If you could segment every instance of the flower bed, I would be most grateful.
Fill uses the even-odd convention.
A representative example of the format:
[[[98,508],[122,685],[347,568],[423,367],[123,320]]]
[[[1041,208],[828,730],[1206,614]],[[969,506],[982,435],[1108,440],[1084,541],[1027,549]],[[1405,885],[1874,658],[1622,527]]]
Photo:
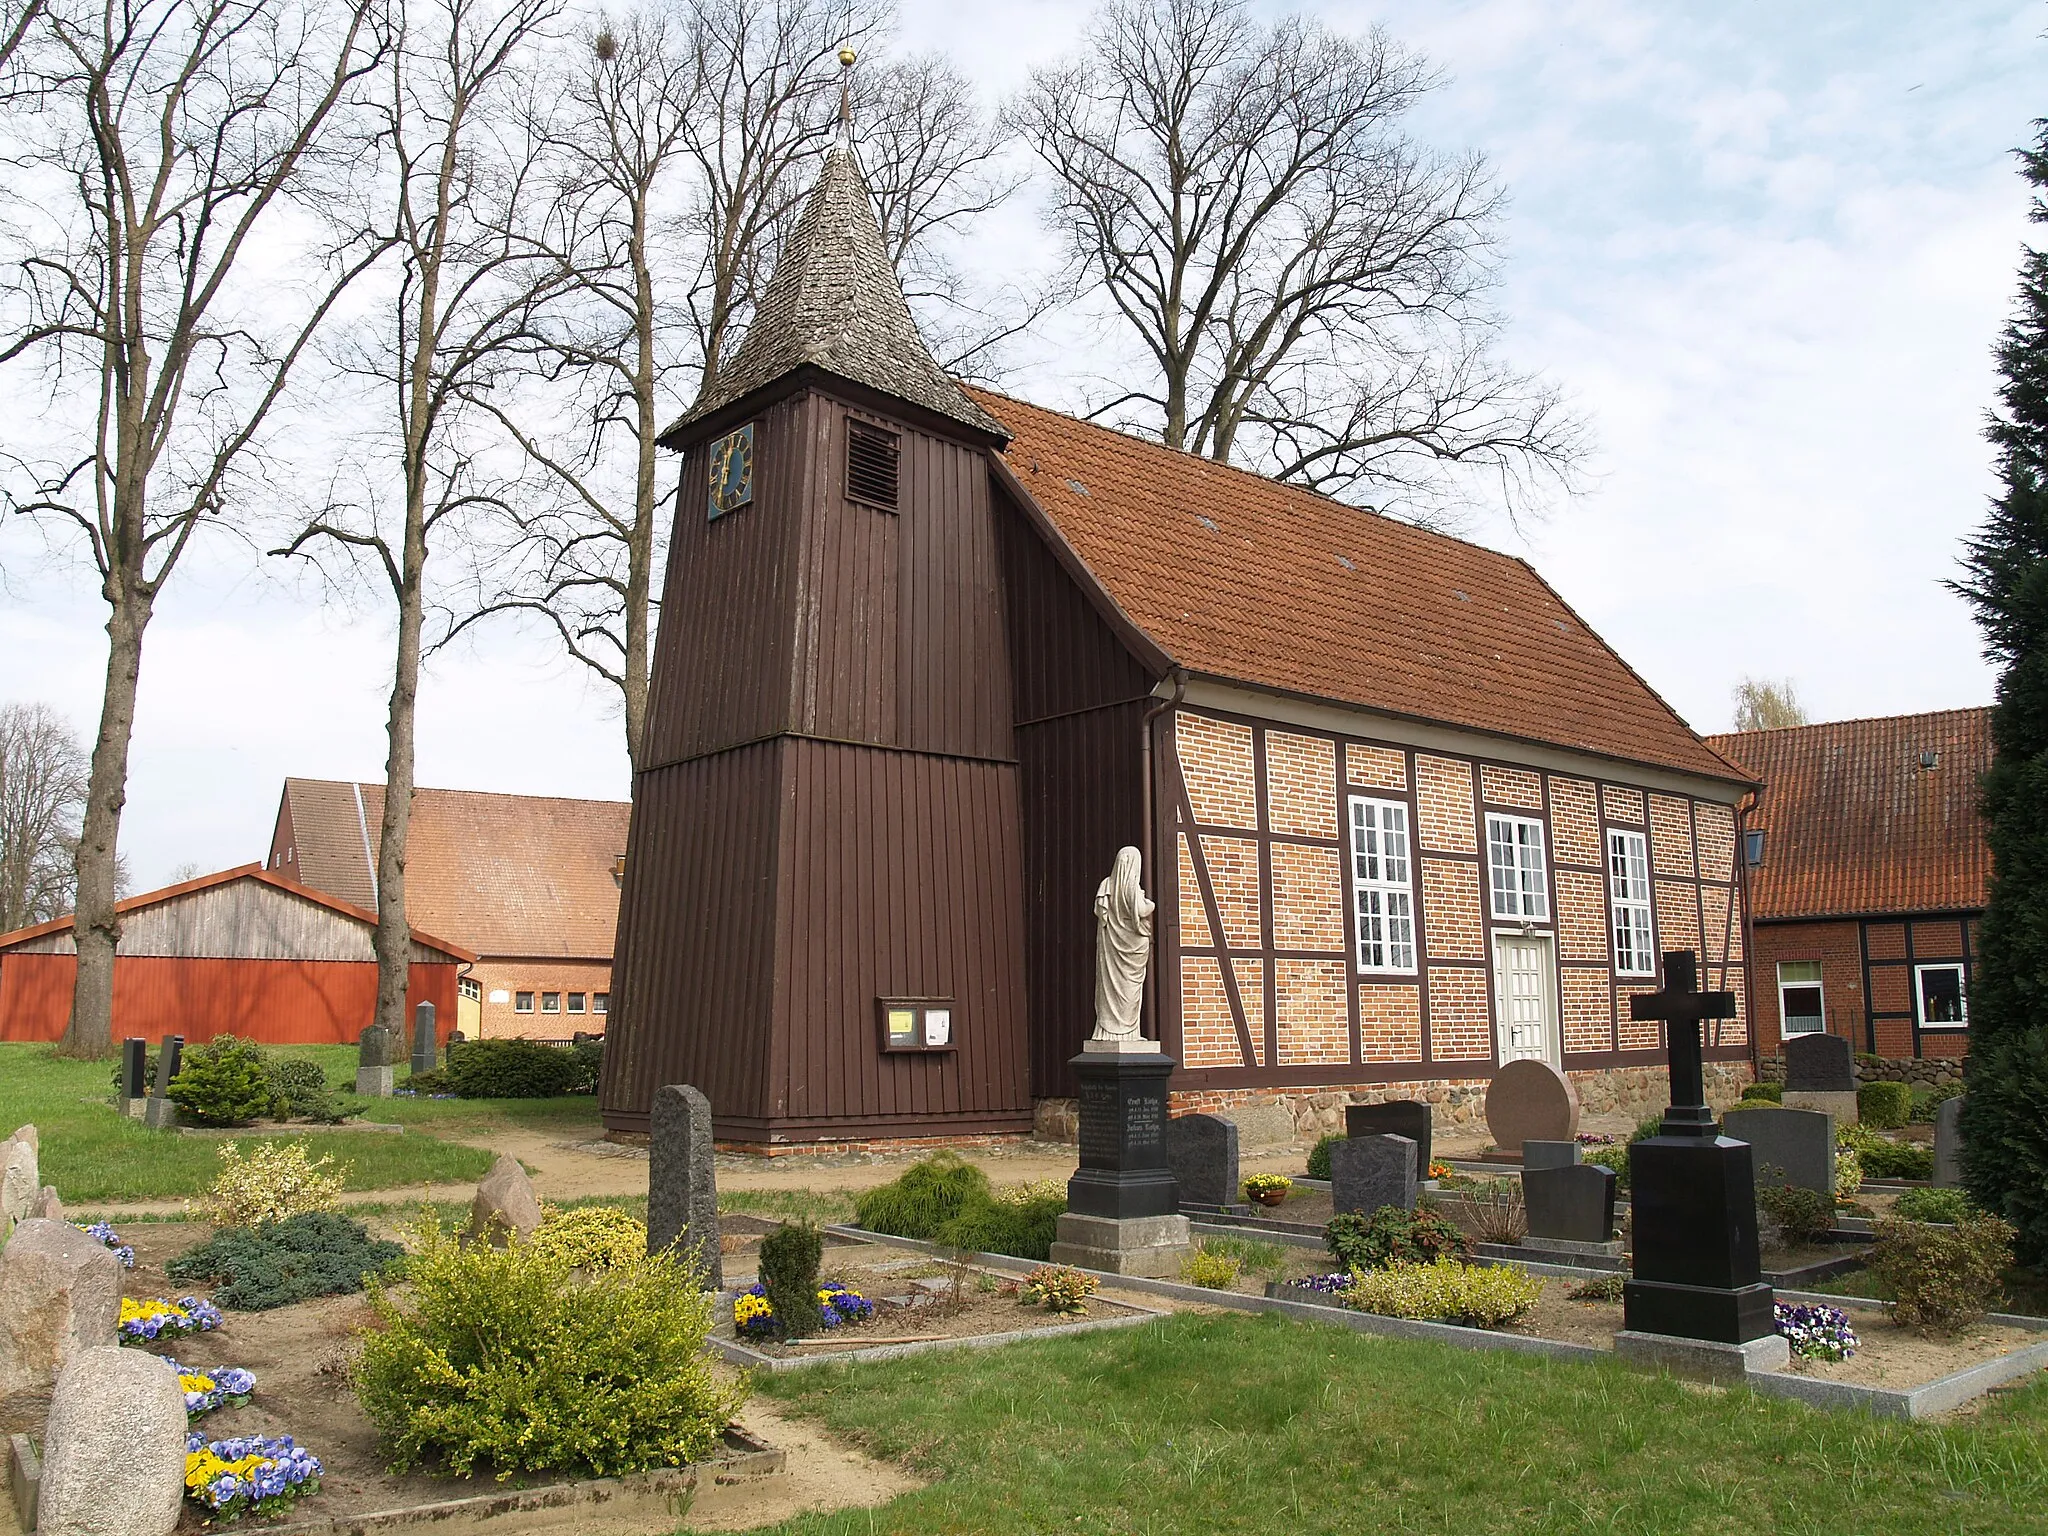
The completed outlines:
[[[275,1437],[254,1436],[211,1441],[199,1431],[188,1434],[185,1484],[187,1497],[223,1520],[233,1520],[250,1513],[267,1516],[279,1514],[298,1499],[317,1491],[323,1469],[321,1462],[287,1435]]]
[[[100,1242],[115,1253],[123,1268],[133,1269],[135,1265],[135,1255],[133,1247],[122,1242],[110,1223],[103,1221],[88,1225],[80,1225],[79,1229]]]
[[[867,1321],[875,1315],[874,1305],[854,1289],[836,1281],[822,1283],[817,1293],[822,1327],[831,1330]],[[778,1332],[774,1313],[763,1286],[757,1281],[735,1296],[733,1306],[733,1323],[736,1336],[753,1339],[774,1338]]]
[[[191,1295],[172,1302],[158,1298],[145,1301],[124,1297],[121,1302],[117,1330],[121,1344],[140,1344],[181,1337],[217,1329],[222,1323],[222,1313],[211,1302]]]
[[[194,1420],[223,1407],[240,1407],[249,1401],[255,1389],[255,1376],[243,1368],[196,1368],[183,1366],[173,1359],[164,1356],[166,1365],[178,1374],[189,1420]]]
[[[1861,1342],[1846,1313],[1838,1308],[1819,1304],[1793,1305],[1780,1302],[1775,1305],[1776,1330],[1786,1338],[1793,1353],[1801,1358],[1826,1361],[1842,1361],[1852,1356]]]

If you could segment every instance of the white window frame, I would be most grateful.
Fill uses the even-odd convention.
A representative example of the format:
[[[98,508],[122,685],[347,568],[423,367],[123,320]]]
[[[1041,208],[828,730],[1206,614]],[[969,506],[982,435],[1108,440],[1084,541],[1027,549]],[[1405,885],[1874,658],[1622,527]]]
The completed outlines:
[[[1544,826],[1540,819],[1489,811],[1485,817],[1487,870],[1490,907],[1494,920],[1549,922],[1547,847]],[[1509,829],[1507,845],[1514,850],[1512,904],[1505,910],[1500,902],[1504,891],[1498,876],[1510,869],[1495,857],[1501,845],[1496,838],[1496,829]],[[1524,840],[1523,832],[1533,833],[1533,841]],[[1533,865],[1525,856],[1533,849]]]
[[[1351,795],[1349,803],[1349,865],[1355,937],[1354,966],[1360,974],[1417,975],[1416,905],[1414,891],[1414,856],[1411,813],[1405,801]]]
[[[1960,961],[1916,963],[1914,967],[1913,986],[1914,1015],[1919,1028],[1923,1031],[1950,1032],[1967,1030],[1969,1026],[1967,976],[1964,964]],[[1925,1005],[1922,977],[1926,972],[1942,970],[1954,971],[1957,975],[1958,995],[1962,1016],[1960,1020],[1949,1022],[1930,1022],[1924,1017]]]
[[[1657,963],[1647,841],[1645,833],[1611,827],[1607,834],[1608,889],[1610,905],[1610,933],[1616,975],[1655,976]]]
[[[599,1015],[608,1015],[610,993],[606,991],[592,993],[592,1013]]]
[[[514,991],[514,1012],[521,1014],[532,1014],[535,1008],[536,994],[531,991]]]
[[[1787,965],[1812,966],[1821,969],[1821,961],[1782,961],[1777,963],[1775,975],[1778,992],[1780,1038],[1787,1038],[1791,1036],[1826,1032],[1825,984],[1824,973],[1811,979],[1787,980],[1783,973]],[[1810,986],[1821,994],[1820,1024],[1816,1028],[1792,1030],[1788,1027],[1790,1017],[1785,1005],[1785,994],[1788,987],[1805,988]]]

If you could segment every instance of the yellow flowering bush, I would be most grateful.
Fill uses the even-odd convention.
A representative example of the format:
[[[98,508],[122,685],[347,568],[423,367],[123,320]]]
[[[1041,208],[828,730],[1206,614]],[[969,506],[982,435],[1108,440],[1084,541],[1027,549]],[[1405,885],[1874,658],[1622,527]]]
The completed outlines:
[[[217,1152],[221,1170],[198,1208],[210,1221],[225,1227],[252,1227],[306,1213],[335,1210],[349,1166],[345,1164],[330,1173],[331,1155],[313,1161],[304,1142],[260,1141],[245,1158],[235,1141],[224,1141]]]
[[[1354,1271],[1352,1285],[1340,1295],[1344,1304],[1362,1312],[1419,1320],[1455,1322],[1492,1328],[1526,1313],[1541,1296],[1544,1283],[1513,1266],[1468,1266],[1446,1256],[1428,1264],[1398,1264],[1372,1271]]]
[[[617,1206],[589,1206],[564,1211],[544,1206],[542,1221],[528,1241],[541,1251],[564,1259],[571,1267],[594,1271],[613,1268],[646,1256],[648,1243],[647,1227]]]
[[[1053,1179],[1038,1179],[998,1188],[993,1193],[993,1198],[997,1204],[1012,1207],[1027,1207],[1040,1202],[1056,1200],[1064,1202],[1067,1192],[1066,1183]]]
[[[1096,1279],[1071,1266],[1048,1264],[1032,1270],[1020,1285],[1020,1300],[1026,1304],[1037,1304],[1052,1312],[1080,1314],[1087,1311],[1086,1298],[1097,1290]]]

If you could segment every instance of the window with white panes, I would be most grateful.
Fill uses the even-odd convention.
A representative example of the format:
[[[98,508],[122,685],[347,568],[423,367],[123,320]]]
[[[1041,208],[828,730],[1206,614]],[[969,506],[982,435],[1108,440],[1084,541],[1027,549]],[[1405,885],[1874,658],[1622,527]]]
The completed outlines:
[[[1780,1005],[1781,1035],[1817,1033],[1825,1029],[1824,993],[1822,964],[1818,961],[1784,961],[1777,964],[1777,977]]]
[[[1922,1029],[1960,1029],[1968,1027],[1967,1006],[1963,968],[1960,964],[1924,964],[1916,967],[1915,978],[1916,1005]]]
[[[1619,975],[1654,975],[1656,968],[1652,934],[1651,895],[1646,839],[1642,833],[1610,829],[1608,836],[1608,860],[1614,967]]]
[[[1416,968],[1414,918],[1408,806],[1401,802],[1355,797],[1350,800],[1353,886],[1357,933],[1357,969],[1366,972],[1413,973]]]
[[[1493,917],[1548,922],[1549,914],[1543,823],[1530,818],[1490,814],[1486,818]]]

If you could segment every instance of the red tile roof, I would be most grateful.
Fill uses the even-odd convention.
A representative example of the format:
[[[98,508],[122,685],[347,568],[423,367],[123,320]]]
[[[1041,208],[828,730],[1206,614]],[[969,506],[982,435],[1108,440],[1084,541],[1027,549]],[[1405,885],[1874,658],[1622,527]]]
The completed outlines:
[[[1988,708],[1976,708],[1722,735],[1708,740],[1724,754],[1744,764],[1765,783],[1759,804],[1746,819],[1749,829],[1765,831],[1763,863],[1749,872],[1753,916],[1762,919],[1980,909],[1985,904],[1991,861],[1978,808],[1979,784],[1992,759]],[[1925,752],[1937,753],[1937,767],[1922,768]]]
[[[415,792],[407,853],[407,909],[414,922],[454,935],[484,956],[609,959],[613,952],[619,896],[613,863],[625,851],[631,803],[421,788]],[[286,781],[302,881],[332,891],[342,886],[370,888],[368,863],[354,809],[359,787],[372,851],[379,846],[384,786],[294,779]]]
[[[1011,470],[1122,612],[1172,660],[1190,672],[1723,780],[1747,778],[1706,744],[1524,561],[1367,512],[1309,492],[989,392],[969,391],[1014,437],[1004,456]]]

